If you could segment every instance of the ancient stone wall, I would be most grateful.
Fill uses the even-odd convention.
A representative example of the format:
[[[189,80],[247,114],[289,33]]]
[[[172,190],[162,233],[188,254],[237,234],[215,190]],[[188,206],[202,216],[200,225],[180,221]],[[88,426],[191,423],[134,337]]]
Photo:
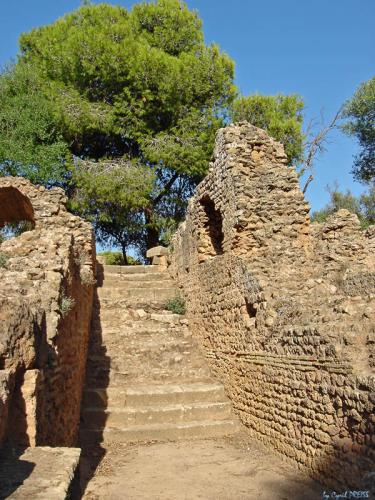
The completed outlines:
[[[299,187],[297,173],[287,163],[282,145],[269,138],[265,132],[246,123],[241,123],[219,130],[211,169],[190,200],[186,219],[173,239],[170,272],[178,280],[186,298],[191,328],[203,347],[212,369],[223,382],[237,412],[257,438],[309,471],[312,476],[335,488],[369,489],[375,481],[375,228],[361,230],[357,217],[343,210],[331,217],[324,225],[310,224],[308,206]]]
[[[82,387],[85,373],[88,340],[93,298],[95,269],[95,246],[91,225],[67,212],[64,192],[58,188],[49,190],[34,186],[24,179],[7,177],[0,179],[0,228],[9,222],[28,221],[30,230],[3,242],[0,246],[0,443],[8,440],[17,445],[75,445],[78,430]]]

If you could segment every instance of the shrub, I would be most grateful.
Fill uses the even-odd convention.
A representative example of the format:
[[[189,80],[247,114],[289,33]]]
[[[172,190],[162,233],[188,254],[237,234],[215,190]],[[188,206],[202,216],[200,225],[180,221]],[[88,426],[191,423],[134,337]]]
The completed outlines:
[[[185,314],[186,310],[185,301],[182,297],[176,297],[174,298],[169,300],[164,308],[172,312],[175,314],[179,314],[181,315]]]
[[[322,209],[313,213],[311,217],[311,222],[315,222],[324,223],[329,216],[341,209],[345,209],[357,215],[362,229],[366,229],[375,223],[375,186],[371,187],[367,193],[363,193],[358,197],[354,195],[348,190],[345,192],[340,192],[337,184],[332,188],[328,186],[327,190],[330,196],[330,202]]]
[[[105,264],[108,265],[125,265],[124,259],[122,253],[120,252],[109,251],[106,251],[98,253],[99,256],[103,256],[105,260]],[[127,256],[127,265],[139,265],[140,261],[137,260],[130,256]]]

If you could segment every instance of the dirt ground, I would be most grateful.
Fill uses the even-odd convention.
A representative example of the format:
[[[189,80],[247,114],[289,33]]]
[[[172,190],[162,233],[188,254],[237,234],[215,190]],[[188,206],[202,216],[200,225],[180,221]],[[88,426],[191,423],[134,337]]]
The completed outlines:
[[[88,483],[83,498],[89,500],[193,500],[197,499],[208,500],[314,500],[321,499],[324,488],[305,476],[300,471],[276,457],[244,431],[229,438],[192,441],[184,441],[130,445],[113,445],[104,450],[86,450],[82,459],[81,480],[83,486],[91,474],[95,474]]]

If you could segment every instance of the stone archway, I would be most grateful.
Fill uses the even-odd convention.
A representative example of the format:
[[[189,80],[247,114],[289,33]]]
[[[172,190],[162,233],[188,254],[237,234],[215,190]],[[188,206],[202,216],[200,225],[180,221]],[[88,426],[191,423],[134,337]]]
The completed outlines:
[[[223,229],[223,220],[220,211],[217,209],[213,200],[207,196],[206,196],[199,200],[200,235],[199,236],[199,259],[202,263],[205,259],[224,254],[223,245],[224,236]]]
[[[35,227],[34,211],[33,207],[29,199],[17,188],[10,186],[0,187],[0,228],[3,228],[6,224],[24,221],[28,221]]]

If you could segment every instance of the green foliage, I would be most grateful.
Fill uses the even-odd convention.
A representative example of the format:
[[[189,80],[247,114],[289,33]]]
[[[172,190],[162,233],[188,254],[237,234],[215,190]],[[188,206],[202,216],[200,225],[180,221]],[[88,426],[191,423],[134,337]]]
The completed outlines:
[[[99,256],[103,256],[105,261],[106,266],[107,265],[140,265],[141,263],[140,261],[130,256],[127,256],[127,261],[125,264],[123,256],[121,252],[107,251],[103,251],[98,254]]]
[[[52,82],[59,113],[64,122],[67,138],[73,141],[73,150],[78,155],[83,153],[97,159],[106,154],[121,154],[134,147],[142,147],[144,139],[149,139],[162,132],[173,134],[173,127],[179,127],[188,110],[199,111],[227,103],[233,95],[233,63],[214,46],[206,47],[203,43],[199,17],[178,0],[160,0],[155,3],[145,3],[135,6],[131,14],[121,7],[104,4],[84,6],[58,20],[51,25],[39,28],[21,36],[20,42],[22,58],[37,67],[48,81]]]
[[[66,160],[68,152],[68,148],[57,128],[54,115],[53,104],[49,101],[38,72],[28,64],[20,64],[5,71],[0,78],[0,175],[21,175],[25,176],[35,183],[39,183],[49,186],[62,184],[66,178],[67,166]]]
[[[365,193],[360,196],[361,215],[364,222],[363,225],[370,225],[375,224],[375,184],[369,189],[368,193]]]
[[[71,310],[74,306],[75,302],[74,298],[69,297],[64,294],[63,294],[60,301],[60,312],[62,317],[65,317]]]
[[[5,252],[0,251],[0,268],[5,268],[7,264],[9,257]],[[1,240],[0,243],[1,245]]]
[[[345,209],[357,215],[360,221],[362,228],[365,229],[375,223],[375,186],[371,187],[368,192],[357,197],[348,190],[344,193],[340,192],[336,186],[332,189],[328,188],[330,196],[330,202],[321,210],[313,213],[311,219],[312,222],[325,222],[328,216],[329,216],[341,209]]]
[[[273,96],[268,96],[256,94],[249,96],[243,96],[238,98],[234,101],[230,112],[232,121],[236,122],[245,120],[257,127],[264,129],[275,139],[283,144],[290,164],[301,161],[303,157],[303,148],[304,136],[302,130],[303,117],[302,112],[304,105],[303,100],[297,95],[284,95],[280,94]]]
[[[167,53],[175,56],[185,52],[190,52],[201,47],[203,43],[202,23],[195,12],[190,12],[185,5],[177,0],[159,0],[159,2],[147,4],[146,3],[135,5],[133,11],[133,20],[135,29],[145,37],[151,47],[155,47],[161,49]]]
[[[352,98],[345,104],[343,117],[347,119],[347,123],[341,128],[349,135],[355,136],[359,142],[361,150],[354,163],[353,171],[355,178],[364,183],[372,183],[375,179],[375,77],[361,84]]]
[[[126,254],[130,246],[137,246],[142,254],[145,228],[143,214],[143,208],[149,204],[149,197],[154,187],[154,174],[147,166],[123,161],[81,162],[77,163],[73,173],[73,178],[76,185],[76,190],[70,202],[71,208],[85,217],[93,223],[96,230],[98,241],[102,244],[119,246],[122,250],[123,260],[127,260]]]
[[[34,226],[31,222],[27,220],[22,220],[24,221],[20,221],[6,224],[3,228],[0,229],[0,245],[4,241],[16,237],[20,236],[24,232],[33,230]]]
[[[213,148],[215,132],[223,123],[224,111],[235,96],[232,60],[215,45],[205,46],[199,17],[180,0],[159,0],[149,3],[140,3],[130,12],[121,7],[104,3],[93,5],[89,2],[50,25],[35,29],[20,38],[21,55],[13,74],[22,80],[19,74],[27,70],[35,79],[34,91],[28,96],[25,85],[14,94],[26,103],[20,107],[26,113],[38,106],[44,112],[34,128],[28,125],[24,142],[12,134],[4,158],[11,162],[12,170],[8,168],[7,173],[19,173],[47,185],[61,178],[66,179],[73,210],[93,220],[100,239],[115,241],[124,248],[137,241],[140,252],[166,238],[170,231],[184,215],[187,201],[193,189],[206,173]],[[115,173],[104,171],[101,164],[108,160],[119,163]],[[91,161],[96,166],[84,172],[73,158]],[[19,105],[14,100],[14,125],[23,128],[16,120]],[[132,178],[128,175],[128,163],[133,163]],[[2,127],[9,128],[10,121],[6,115]],[[37,135],[34,145],[34,129]]]
[[[174,313],[175,314],[183,315],[186,313],[186,309],[185,300],[181,297],[178,296],[169,300],[164,308]]]

